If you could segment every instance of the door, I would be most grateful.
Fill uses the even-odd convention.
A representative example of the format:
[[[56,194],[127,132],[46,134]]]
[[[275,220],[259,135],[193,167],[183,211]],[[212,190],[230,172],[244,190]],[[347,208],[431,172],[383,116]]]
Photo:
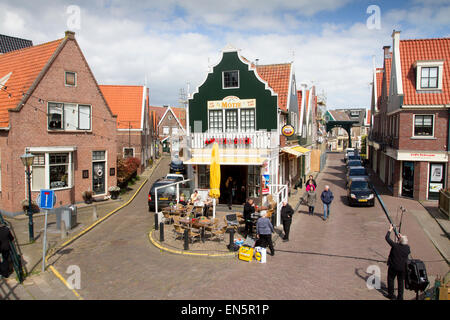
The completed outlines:
[[[445,185],[445,167],[443,163],[430,163],[429,175],[428,198],[430,200],[438,200],[439,198],[439,193],[440,189],[443,189]]]
[[[94,194],[105,194],[106,192],[105,179],[105,162],[94,162],[93,165],[93,190]]]
[[[402,196],[407,197],[413,198],[414,182],[414,162],[406,161],[404,161],[402,165]]]

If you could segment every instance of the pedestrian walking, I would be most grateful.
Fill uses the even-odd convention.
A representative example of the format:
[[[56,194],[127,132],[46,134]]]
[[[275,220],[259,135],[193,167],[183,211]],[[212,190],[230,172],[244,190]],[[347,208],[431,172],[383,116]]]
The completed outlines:
[[[313,181],[309,180],[308,180],[306,188],[306,191],[308,191],[312,189],[314,191],[316,190],[316,186],[315,186]]]
[[[398,234],[398,243],[396,243],[390,238],[390,234],[394,228],[392,223],[385,237],[386,240],[391,247],[391,248],[387,263],[388,265],[388,273],[387,277],[388,283],[388,293],[387,297],[390,299],[395,299],[394,290],[394,281],[397,277],[398,293],[397,300],[403,300],[404,284],[406,269],[406,265],[411,252],[406,235]]]
[[[254,202],[252,198],[249,198],[245,204],[244,203],[243,215],[245,222],[245,235],[248,236],[252,234],[253,230],[253,222],[251,216],[255,211],[255,207]]]
[[[321,199],[323,204],[324,209],[324,213],[323,220],[326,222],[330,215],[330,207],[334,197],[334,196],[330,189],[329,191],[329,187],[330,186],[326,185],[321,195]]]
[[[313,187],[306,191],[306,192],[303,197],[304,202],[308,207],[308,211],[309,215],[313,215],[316,201],[316,195],[315,188],[314,190]]]
[[[290,205],[287,201],[283,201],[282,204],[281,213],[281,217],[283,225],[284,233],[283,241],[285,242],[289,241],[289,236],[290,228],[292,221],[292,217],[294,213],[294,211]]]
[[[268,246],[270,250],[270,256],[274,256],[275,253],[272,240],[272,234],[274,231],[274,229],[270,219],[267,218],[267,213],[264,213],[264,215],[258,219],[256,226],[256,231],[258,239],[258,245],[265,248]]]
[[[315,190],[317,188],[317,184],[312,175],[309,175],[309,177],[306,183],[307,185],[311,182],[314,186]]]

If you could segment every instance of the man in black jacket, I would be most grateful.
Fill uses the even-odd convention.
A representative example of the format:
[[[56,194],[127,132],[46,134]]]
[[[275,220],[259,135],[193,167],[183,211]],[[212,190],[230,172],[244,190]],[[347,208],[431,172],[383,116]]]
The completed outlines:
[[[14,240],[14,238],[11,233],[8,227],[2,224],[0,224],[0,252],[2,256],[2,261],[0,264],[0,273],[3,277],[7,277],[11,274],[10,261],[9,257],[10,255],[10,244],[9,242]]]
[[[289,236],[290,228],[292,221],[292,216],[294,213],[294,211],[287,201],[284,201],[282,204],[281,215],[281,219],[283,224],[284,234],[283,241],[285,242],[289,241]]]
[[[249,198],[245,204],[244,207],[243,211],[243,215],[245,222],[245,235],[247,236],[252,235],[253,223],[251,216],[255,211],[254,203],[253,199]]]
[[[390,239],[390,234],[394,227],[391,225],[389,230],[386,235],[385,239],[391,247],[390,253],[388,259],[388,277],[387,275],[388,283],[388,299],[395,299],[394,292],[394,281],[397,276],[398,289],[398,293],[397,300],[403,300],[404,283],[406,268],[406,264],[409,256],[411,252],[408,244],[408,240],[406,236],[399,234],[398,237],[399,243],[396,243]]]

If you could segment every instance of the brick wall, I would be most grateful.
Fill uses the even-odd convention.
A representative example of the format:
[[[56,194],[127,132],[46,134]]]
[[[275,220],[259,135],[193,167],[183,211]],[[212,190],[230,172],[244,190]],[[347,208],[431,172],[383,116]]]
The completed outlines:
[[[116,120],[111,114],[105,103],[84,59],[75,41],[69,40],[44,77],[32,95],[48,101],[78,103],[91,105],[92,111],[92,132],[47,132],[47,102],[41,103],[36,98],[30,98],[19,112],[10,112],[10,122],[11,128],[6,136],[3,132],[0,141],[0,145],[2,157],[2,176],[1,209],[10,212],[22,211],[20,202],[26,198],[26,181],[24,173],[24,168],[19,157],[24,153],[26,147],[63,146],[76,146],[77,150],[73,154],[73,188],[56,192],[57,198],[57,206],[82,201],[82,192],[88,189],[92,190],[92,151],[106,151],[107,155],[106,172],[106,191],[109,186],[116,185],[116,176],[109,176],[109,168],[116,168],[117,149],[116,140]],[[64,81],[65,71],[75,71],[77,75],[77,87],[66,87]],[[89,179],[83,179],[82,170],[89,170]],[[33,198],[37,197],[38,193],[34,191]]]

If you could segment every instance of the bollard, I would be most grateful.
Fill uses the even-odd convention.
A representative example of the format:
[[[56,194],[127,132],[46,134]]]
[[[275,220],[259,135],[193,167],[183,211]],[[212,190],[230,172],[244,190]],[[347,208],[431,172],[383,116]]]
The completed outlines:
[[[93,207],[93,219],[94,221],[98,220],[97,210],[97,206],[95,204]]]
[[[184,250],[189,250],[189,241],[188,230],[186,229],[185,228],[183,237],[184,239]]]
[[[65,222],[63,219],[61,222],[61,239],[65,239],[67,235],[67,231]]]
[[[155,222],[155,230],[158,230],[159,226],[158,219],[158,213],[155,212],[154,218]]]
[[[234,246],[234,236],[235,230],[233,229],[230,230],[229,247],[228,245],[229,250],[233,250]]]
[[[162,221],[159,225],[160,229],[160,242],[164,242],[164,224]]]

